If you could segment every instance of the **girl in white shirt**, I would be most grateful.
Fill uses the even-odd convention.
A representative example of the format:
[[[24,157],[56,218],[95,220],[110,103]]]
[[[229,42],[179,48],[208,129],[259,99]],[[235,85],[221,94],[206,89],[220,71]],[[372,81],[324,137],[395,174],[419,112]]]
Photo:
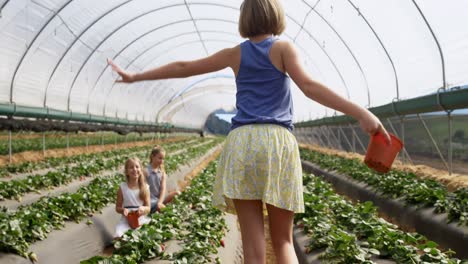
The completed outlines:
[[[126,182],[121,183],[117,194],[116,209],[116,213],[122,214],[122,218],[116,227],[115,237],[118,238],[122,236],[127,230],[131,229],[127,219],[128,214],[133,210],[137,211],[139,216],[138,220],[140,225],[150,222],[150,218],[146,215],[150,212],[150,196],[149,187],[143,173],[140,160],[137,158],[129,158],[125,164],[125,168]]]

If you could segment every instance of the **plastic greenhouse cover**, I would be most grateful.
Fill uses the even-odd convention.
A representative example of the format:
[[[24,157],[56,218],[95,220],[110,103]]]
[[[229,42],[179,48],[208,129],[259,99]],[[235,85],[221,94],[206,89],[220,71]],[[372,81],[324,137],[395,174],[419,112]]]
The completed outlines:
[[[2,0],[0,4],[0,102],[124,118],[150,121],[163,120],[195,127],[201,127],[207,114],[217,109],[234,107],[235,82],[233,74],[228,70],[189,78],[147,82],[129,85],[114,84],[116,76],[106,64],[106,58],[112,58],[126,69],[139,71],[177,60],[196,59],[243,42],[236,29],[241,1],[235,0],[166,0],[158,1],[136,0],[46,0]],[[443,2],[435,0],[403,1],[340,0],[283,0],[288,25],[281,38],[295,43],[305,66],[312,76],[342,95],[364,106],[378,106],[395,100],[411,98],[435,92],[442,87],[448,88],[468,84],[468,21],[464,18],[468,8],[468,1],[456,0]],[[295,122],[330,115],[334,112],[307,99],[297,87],[293,87]]]

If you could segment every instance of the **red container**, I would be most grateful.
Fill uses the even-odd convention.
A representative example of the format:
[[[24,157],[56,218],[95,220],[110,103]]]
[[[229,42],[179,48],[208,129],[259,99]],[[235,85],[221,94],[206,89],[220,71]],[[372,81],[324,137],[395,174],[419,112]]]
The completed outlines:
[[[139,216],[138,211],[132,211],[128,213],[127,218],[129,225],[132,229],[136,229],[137,228],[140,226],[139,221]]]
[[[389,171],[394,160],[398,153],[403,147],[401,140],[394,135],[390,133],[389,134],[391,138],[391,143],[390,145],[386,143],[384,135],[381,133],[377,133],[371,137],[367,150],[364,162],[370,168],[376,171],[381,173],[385,173]]]

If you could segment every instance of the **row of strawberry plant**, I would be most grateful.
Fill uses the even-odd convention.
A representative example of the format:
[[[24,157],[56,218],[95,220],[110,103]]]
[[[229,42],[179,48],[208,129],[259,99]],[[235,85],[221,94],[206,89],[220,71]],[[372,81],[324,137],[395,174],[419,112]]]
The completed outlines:
[[[82,154],[64,157],[50,157],[40,161],[29,161],[16,164],[9,164],[3,167],[0,167],[0,177],[4,177],[11,176],[10,174],[31,172],[35,170],[53,167],[61,166],[67,163],[78,162],[84,162],[88,159],[92,158],[96,153],[86,153]],[[116,150],[111,150],[109,151],[100,152],[103,156],[107,157],[111,157],[115,154]],[[184,142],[188,143],[195,139],[192,138],[186,138],[176,141],[182,144]]]
[[[32,204],[20,207],[14,212],[9,211],[4,208],[0,210],[0,227],[2,231],[2,235],[0,239],[0,252],[6,252],[15,253],[25,257],[31,254],[28,250],[30,243],[40,240],[45,239],[48,233],[55,229],[60,229],[64,224],[64,220],[73,221],[79,221],[86,216],[90,216],[95,212],[100,210],[107,205],[115,201],[116,193],[118,186],[124,179],[121,174],[110,177],[99,177],[95,179],[87,186],[81,187],[76,193],[65,193],[55,197],[44,197]],[[177,159],[182,156],[187,160],[191,160],[202,154],[201,152],[197,153],[187,153],[185,152],[166,159],[170,162],[172,158]],[[142,161],[147,155],[147,152],[139,157]],[[174,172],[172,168],[167,168],[168,173]]]
[[[307,252],[319,249],[325,249],[319,258],[334,263],[373,263],[372,258],[380,258],[391,259],[399,263],[448,263],[452,264],[461,263],[459,259],[451,258],[453,251],[441,252],[435,242],[427,240],[424,236],[414,233],[406,233],[400,230],[395,226],[378,217],[377,208],[370,202],[353,204],[340,195],[336,194],[330,184],[312,175],[304,175],[304,189],[305,213],[296,215],[295,220],[297,226],[302,227],[311,239],[310,243],[307,247]]]
[[[154,138],[154,134],[145,134],[129,139],[124,136],[120,136],[116,134],[107,134],[103,135],[95,134],[94,135],[69,137],[68,146],[73,147],[91,145],[105,145],[125,142],[126,140],[133,141],[146,141]],[[18,153],[26,151],[34,151],[42,150],[43,146],[43,137],[38,137],[34,138],[28,138],[12,139],[12,153]],[[66,138],[62,137],[52,137],[46,137],[46,149],[52,149],[67,148],[67,143]],[[0,140],[0,155],[8,155],[9,151],[9,141],[5,139],[6,140]],[[167,137],[167,135],[162,135],[163,137]]]
[[[461,188],[453,192],[449,192],[446,186],[437,181],[430,179],[423,179],[418,177],[413,173],[396,170],[392,170],[385,174],[379,174],[370,169],[358,160],[344,158],[301,148],[301,158],[315,163],[321,167],[330,170],[335,170],[340,173],[347,175],[358,181],[366,183],[390,198],[402,198],[407,204],[422,207],[427,206],[431,206],[435,207],[435,212],[440,213],[448,213],[448,222],[457,221],[461,225],[468,225],[468,188]]]
[[[108,158],[104,158],[105,154],[88,155],[84,158],[81,159],[79,164],[73,166],[69,165],[56,170],[50,171],[43,175],[30,175],[23,179],[0,182],[0,200],[9,199],[15,199],[20,200],[21,196],[27,193],[35,191],[38,192],[42,189],[64,185],[69,183],[73,180],[82,177],[89,177],[102,172],[105,170],[112,170],[117,168],[123,164],[126,158],[130,155],[137,155],[137,152],[142,152],[141,155],[148,154],[148,147],[137,147],[113,152],[114,155]],[[173,149],[183,147],[179,142],[165,145],[169,152],[173,150]]]
[[[129,264],[141,263],[150,259],[157,258],[171,261],[171,263],[220,263],[218,258],[213,257],[219,247],[224,245],[223,238],[227,229],[222,212],[211,205],[212,188],[215,172],[215,162],[212,162],[205,170],[192,181],[190,186],[172,203],[163,209],[161,213],[152,216],[152,221],[136,230],[130,230],[114,245],[116,249],[110,257],[97,256],[81,262],[81,264],[96,264],[100,263]],[[165,244],[169,239],[174,239],[183,243],[182,250],[172,253],[165,253]]]
[[[168,170],[175,170],[177,166],[178,167],[182,165],[187,165],[194,157],[198,157],[201,153],[205,153],[210,149],[211,149],[217,145],[218,145],[224,140],[221,138],[217,138],[213,140],[212,140],[207,143],[202,145],[190,146],[186,146],[185,145],[186,149],[185,155],[177,155],[176,157],[172,157],[170,160],[166,160],[164,165],[167,171]]]
[[[66,220],[78,222],[87,216],[91,216],[94,213],[115,200],[116,188],[124,179],[123,175],[119,174],[112,177],[99,177],[95,179],[87,186],[83,186],[75,193],[65,193],[55,197],[43,197],[38,201],[30,205],[18,208],[18,210],[14,212],[9,211],[5,208],[0,209],[0,227],[3,231],[0,241],[0,252],[14,253],[26,257],[30,257],[32,253],[28,252],[30,244],[38,240],[42,240],[46,238],[48,233],[56,229],[61,229],[64,225]]]

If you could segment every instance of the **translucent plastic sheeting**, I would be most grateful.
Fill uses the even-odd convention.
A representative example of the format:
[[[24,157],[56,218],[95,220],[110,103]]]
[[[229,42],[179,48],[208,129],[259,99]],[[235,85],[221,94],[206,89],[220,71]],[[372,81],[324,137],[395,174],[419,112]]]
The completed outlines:
[[[241,0],[166,0],[158,1],[136,0],[0,0],[0,102],[124,118],[149,121],[157,120],[159,113],[175,100],[186,96],[191,90],[214,85],[235,87],[234,76],[229,70],[188,78],[147,82],[129,85],[115,84],[116,76],[106,64],[106,58],[112,58],[125,69],[140,71],[177,60],[197,59],[243,42],[236,31]],[[440,88],[468,84],[468,21],[464,18],[468,8],[468,1],[456,0],[445,2],[435,0],[413,1],[329,0],[282,0],[286,13],[287,28],[281,38],[295,43],[308,72],[314,77],[342,95],[364,106],[376,106],[393,101],[436,92]],[[212,89],[208,101],[206,92],[168,114],[172,122],[201,126],[203,122],[196,115],[205,116],[206,109],[217,109],[221,107],[234,107],[234,98],[228,103],[217,98],[231,98],[224,93],[217,93]],[[293,98],[295,105],[295,122],[332,115],[333,111],[307,99],[297,87],[293,87]],[[190,114],[177,114],[186,112],[190,104]]]
[[[225,86],[219,84],[215,85],[200,86],[191,90],[185,94],[165,106],[159,113],[159,121],[180,124],[186,127],[199,127],[204,125],[208,117],[213,111],[221,109],[231,110],[232,106],[232,101],[235,100],[235,88],[231,86]],[[214,100],[218,101],[216,105],[211,103]]]

